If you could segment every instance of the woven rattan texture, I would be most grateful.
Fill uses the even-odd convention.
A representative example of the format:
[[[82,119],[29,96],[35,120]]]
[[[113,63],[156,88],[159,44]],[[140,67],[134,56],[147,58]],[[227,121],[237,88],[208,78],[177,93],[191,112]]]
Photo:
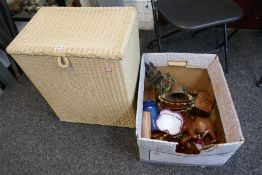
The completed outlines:
[[[138,72],[140,64],[140,55],[139,36],[138,25],[138,21],[136,20],[132,29],[130,32],[129,38],[127,43],[127,47],[125,47],[124,54],[124,58],[122,63],[123,73],[124,77],[128,77],[124,79],[126,82],[127,87],[126,88],[128,93],[128,97],[129,101],[133,101],[134,95],[136,88],[136,86],[134,86],[134,82],[137,82],[138,78]]]
[[[77,122],[86,123],[130,127],[135,127],[135,92],[140,60],[138,26],[136,11],[132,8],[42,8],[25,28],[9,46],[8,50],[46,100],[57,115],[63,121]]]
[[[51,107],[62,121],[78,122],[85,123],[120,126],[129,127],[134,127],[135,119],[134,110],[132,104],[127,98],[124,87],[122,77],[120,73],[120,61],[116,60],[76,58],[78,59],[69,58],[70,62],[70,67],[64,69],[57,66],[56,58],[48,56],[27,56],[21,55],[15,57],[18,63],[26,73],[30,79],[47,101]]]
[[[136,16],[136,12],[135,8],[122,7],[102,8],[103,7],[97,8],[83,7],[79,8],[61,7],[42,7],[39,11],[15,39],[8,48],[8,52],[14,54],[45,55],[88,57],[92,58],[115,59],[122,59],[124,48],[126,44]]]

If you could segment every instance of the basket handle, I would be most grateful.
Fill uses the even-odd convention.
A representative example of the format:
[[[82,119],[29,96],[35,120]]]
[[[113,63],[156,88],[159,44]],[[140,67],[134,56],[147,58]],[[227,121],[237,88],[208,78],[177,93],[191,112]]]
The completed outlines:
[[[67,57],[58,57],[57,60],[58,65],[62,68],[67,68],[69,65],[69,61]]]

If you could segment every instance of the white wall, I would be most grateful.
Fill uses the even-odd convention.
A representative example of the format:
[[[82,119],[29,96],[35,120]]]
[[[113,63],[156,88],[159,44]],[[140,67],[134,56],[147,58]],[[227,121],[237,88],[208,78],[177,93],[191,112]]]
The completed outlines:
[[[92,5],[97,3],[98,6],[106,7],[109,6],[127,6],[136,7],[138,12],[138,16],[139,26],[140,29],[148,30],[152,30],[154,27],[151,2],[150,0],[89,0],[90,4]],[[84,1],[86,0],[81,0]]]

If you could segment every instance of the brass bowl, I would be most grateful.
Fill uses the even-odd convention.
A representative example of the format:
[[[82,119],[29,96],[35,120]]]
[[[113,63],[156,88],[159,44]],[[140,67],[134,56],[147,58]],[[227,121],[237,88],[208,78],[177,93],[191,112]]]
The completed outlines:
[[[159,103],[161,107],[170,109],[171,110],[183,112],[181,111],[187,111],[191,109],[194,105],[194,101],[193,103],[194,98],[190,95],[185,93],[171,93],[173,94],[165,95],[159,95],[158,97]]]

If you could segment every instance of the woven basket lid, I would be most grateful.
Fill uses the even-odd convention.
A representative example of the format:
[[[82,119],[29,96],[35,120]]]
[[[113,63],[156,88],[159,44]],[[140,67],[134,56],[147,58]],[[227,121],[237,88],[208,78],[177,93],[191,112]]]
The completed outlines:
[[[122,59],[123,57],[124,48],[127,47],[127,43],[132,28],[136,19],[137,14],[135,8],[129,7],[42,7],[37,13],[7,48],[8,53],[12,54],[35,55],[69,56],[93,58],[114,59]]]

